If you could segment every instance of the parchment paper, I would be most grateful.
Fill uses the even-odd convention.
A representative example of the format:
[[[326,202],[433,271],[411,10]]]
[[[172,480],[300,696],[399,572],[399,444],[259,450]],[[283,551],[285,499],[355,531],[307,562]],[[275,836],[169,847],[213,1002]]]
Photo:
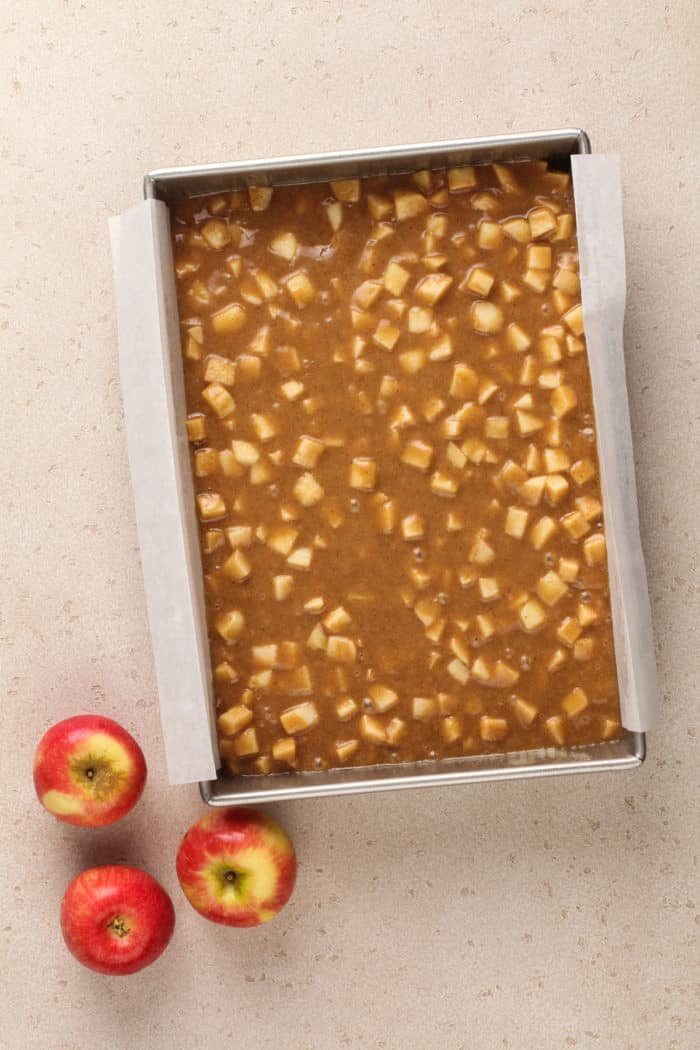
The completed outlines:
[[[135,506],[169,780],[173,785],[215,778],[218,756],[213,723],[214,708],[192,482],[184,428],[185,400],[168,210],[164,203],[148,200],[110,222],[115,279],[122,391]]]
[[[110,221],[115,276],[122,390],[137,521],[169,777],[171,784],[213,779],[219,759],[214,729],[214,708],[192,482],[184,427],[185,407],[178,318],[167,205],[149,199]],[[624,727],[643,732],[655,725],[659,706],[649,600],[640,538],[622,336],[626,288],[619,165],[617,158],[598,155],[572,156],[585,331],[592,380],[604,502],[614,634]]]
[[[658,718],[658,689],[648,587],[640,536],[633,452],[623,344],[623,327],[626,293],[625,261],[619,157],[593,154],[572,156],[572,166],[585,334],[594,399],[608,554],[613,624],[623,725],[635,731],[648,731]]]

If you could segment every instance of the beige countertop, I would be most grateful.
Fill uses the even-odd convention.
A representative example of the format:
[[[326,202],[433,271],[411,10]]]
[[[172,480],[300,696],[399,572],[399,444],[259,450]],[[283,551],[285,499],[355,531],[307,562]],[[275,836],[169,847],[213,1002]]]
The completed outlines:
[[[400,2],[154,3],[46,1],[1,7],[3,81],[0,335],[3,350],[1,599],[2,683],[0,962],[4,999],[1,1044],[9,1050],[284,1048],[291,1050],[569,1050],[688,1050],[697,1045],[700,920],[697,721],[698,526],[697,160],[698,22],[694,0],[638,3],[631,0],[500,0],[496,4]],[[586,127],[597,150],[622,154],[628,260],[627,364],[642,523],[655,624],[664,716],[643,769],[632,773],[272,806],[294,836],[301,862],[298,888],[287,910],[267,928],[237,932],[207,924],[188,907],[175,880],[174,857],[180,835],[203,810],[195,788],[167,787],[122,422],[107,219],[139,199],[142,174],[154,166],[565,126]],[[48,724],[85,708],[120,719],[141,740],[151,768],[145,797],[133,814],[112,829],[85,833],[54,821],[39,808],[30,786],[32,750]],[[67,882],[85,866],[115,860],[143,866],[163,882],[176,901],[178,925],[170,951],[141,976],[112,981],[81,969],[62,947],[57,908]]]

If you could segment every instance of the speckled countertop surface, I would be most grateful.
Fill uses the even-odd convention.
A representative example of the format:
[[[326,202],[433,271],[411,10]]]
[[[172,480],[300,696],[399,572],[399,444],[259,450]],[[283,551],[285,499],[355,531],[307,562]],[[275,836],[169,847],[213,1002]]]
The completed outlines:
[[[134,1050],[207,1050],[215,1046],[300,1050],[559,1050],[690,1050],[697,1045],[700,922],[697,785],[698,461],[697,200],[692,142],[700,129],[690,107],[698,92],[698,18],[694,0],[639,4],[630,0],[500,0],[497,4],[398,2],[155,3],[46,1],[0,7],[3,82],[0,333],[3,368],[0,546],[2,673],[0,962],[4,1001],[1,1044],[9,1050],[84,1050],[85,1045]],[[627,363],[644,543],[648,562],[663,702],[663,724],[650,740],[650,760],[636,773],[273,806],[295,838],[301,861],[298,889],[286,913],[264,929],[237,933],[207,924],[185,905],[172,862],[180,835],[202,811],[195,788],[167,788],[122,425],[107,218],[139,200],[142,173],[154,166],[573,125],[587,128],[597,149],[623,155],[628,259]],[[149,759],[150,779],[143,802],[122,825],[88,834],[59,824],[40,811],[31,791],[31,754],[48,724],[86,707],[117,717],[140,738]],[[172,946],[157,964],[137,978],[110,980],[82,970],[62,948],[56,910],[65,885],[83,866],[112,860],[135,862],[161,879],[177,901],[178,925]]]

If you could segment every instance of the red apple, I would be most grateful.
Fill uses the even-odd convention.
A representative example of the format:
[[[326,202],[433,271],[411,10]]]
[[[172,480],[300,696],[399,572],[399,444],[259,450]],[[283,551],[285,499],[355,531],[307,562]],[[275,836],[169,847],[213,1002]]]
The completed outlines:
[[[143,753],[134,738],[116,722],[99,715],[79,715],[60,722],[49,729],[39,743],[34,760],[34,784],[40,802],[48,811],[61,820],[80,826],[100,826],[112,823],[127,814],[137,802],[144,788],[146,777],[146,765]]]
[[[184,893],[194,908],[210,921],[238,927],[251,927],[270,921],[287,902],[293,891],[296,875],[296,858],[293,844],[280,824],[265,814],[251,809],[237,807],[211,812],[194,824],[185,835],[177,853],[177,874]]]
[[[85,966],[100,973],[112,975],[127,975],[142,969],[159,957],[171,939],[175,920],[173,905],[169,896],[156,880],[141,870],[127,866],[105,865],[84,871],[71,882],[63,898],[61,906],[61,928],[66,945],[77,960]]]

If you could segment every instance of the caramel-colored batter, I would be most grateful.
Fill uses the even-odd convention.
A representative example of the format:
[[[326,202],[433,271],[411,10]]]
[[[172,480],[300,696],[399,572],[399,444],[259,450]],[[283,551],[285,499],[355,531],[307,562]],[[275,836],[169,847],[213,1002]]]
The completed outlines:
[[[191,441],[222,759],[236,773],[307,770],[587,743],[619,736],[620,724],[594,420],[580,301],[571,177],[534,162],[220,194],[173,205],[173,235]]]

